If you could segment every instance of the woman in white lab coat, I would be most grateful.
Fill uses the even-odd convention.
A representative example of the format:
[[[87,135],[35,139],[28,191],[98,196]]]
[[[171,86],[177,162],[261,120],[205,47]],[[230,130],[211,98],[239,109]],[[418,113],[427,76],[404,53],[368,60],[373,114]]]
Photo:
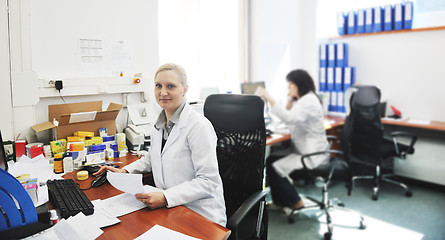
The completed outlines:
[[[155,97],[158,103],[163,109],[156,122],[151,137],[151,146],[149,155],[138,160],[120,169],[107,166],[100,169],[97,174],[100,174],[106,170],[117,172],[139,173],[152,172],[155,184],[157,188],[163,189],[163,192],[145,193],[136,194],[135,197],[151,208],[172,207],[183,205],[224,227],[226,223],[225,204],[223,196],[223,187],[218,168],[216,150],[217,138],[212,125],[204,116],[191,108],[186,102],[184,97],[188,88],[186,75],[183,68],[175,64],[164,64],[157,71],[155,75]]]
[[[276,205],[284,206],[296,210],[303,207],[304,204],[297,192],[288,179],[289,174],[294,170],[303,168],[301,161],[301,155],[325,150],[328,148],[328,144],[324,127],[324,113],[321,101],[315,92],[315,86],[313,81],[309,74],[303,70],[294,70],[289,73],[286,78],[288,83],[288,104],[284,107],[277,104],[264,88],[259,89],[258,94],[264,98],[271,106],[270,112],[275,115],[286,124],[290,131],[293,148],[292,153],[284,157],[271,156],[267,159],[266,168],[266,172],[271,190],[273,201]],[[311,157],[306,163],[310,169],[328,162],[325,156]]]

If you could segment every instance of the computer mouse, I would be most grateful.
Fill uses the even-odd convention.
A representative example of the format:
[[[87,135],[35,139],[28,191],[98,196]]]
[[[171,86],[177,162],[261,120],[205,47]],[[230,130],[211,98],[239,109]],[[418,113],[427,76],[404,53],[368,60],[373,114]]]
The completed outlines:
[[[91,187],[97,187],[102,185],[107,182],[108,182],[107,178],[106,177],[106,172],[101,175],[97,176],[91,183]]]

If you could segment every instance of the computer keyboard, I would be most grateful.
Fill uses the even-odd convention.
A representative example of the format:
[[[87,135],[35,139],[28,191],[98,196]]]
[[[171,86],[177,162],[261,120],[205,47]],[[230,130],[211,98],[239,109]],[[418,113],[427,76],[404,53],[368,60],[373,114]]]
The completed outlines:
[[[58,209],[60,212],[60,216],[65,219],[71,216],[73,216],[82,211],[86,215],[90,215],[94,213],[94,206],[85,194],[85,193],[80,190],[78,186],[73,179],[59,179],[57,180],[48,180],[47,185],[49,193],[49,198],[55,209]]]

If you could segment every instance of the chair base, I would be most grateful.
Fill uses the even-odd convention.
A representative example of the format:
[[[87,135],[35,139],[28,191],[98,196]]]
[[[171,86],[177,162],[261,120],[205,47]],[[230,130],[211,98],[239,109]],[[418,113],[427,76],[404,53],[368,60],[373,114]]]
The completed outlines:
[[[378,199],[378,195],[380,187],[380,183],[383,181],[384,182],[390,183],[401,187],[405,190],[405,194],[408,198],[412,196],[412,192],[409,187],[405,184],[399,181],[390,178],[398,177],[394,174],[384,174],[380,175],[380,168],[378,165],[376,168],[376,175],[374,176],[368,175],[370,176],[353,176],[351,179],[351,185],[349,189],[348,187],[348,195],[350,196],[355,184],[355,180],[360,180],[365,179],[374,181],[373,193],[372,198],[375,201],[379,200]]]
[[[294,223],[295,221],[294,216],[298,213],[306,210],[318,208],[326,215],[327,231],[324,235],[324,240],[331,240],[333,233],[333,225],[331,216],[330,211],[333,210],[339,210],[354,214],[358,216],[359,220],[359,229],[365,229],[366,225],[365,220],[361,214],[357,212],[350,209],[345,208],[343,203],[339,200],[337,198],[331,199],[328,198],[327,186],[324,186],[322,192],[322,199],[323,200],[319,201],[311,197],[306,197],[310,200],[317,204],[315,205],[306,206],[302,208],[297,210],[293,210],[288,217],[288,223]]]

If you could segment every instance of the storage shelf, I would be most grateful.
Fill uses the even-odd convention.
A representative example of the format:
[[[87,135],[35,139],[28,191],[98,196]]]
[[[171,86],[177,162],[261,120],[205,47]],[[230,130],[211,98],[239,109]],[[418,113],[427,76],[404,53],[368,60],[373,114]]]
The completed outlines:
[[[359,37],[363,37],[388,34],[406,33],[413,32],[430,31],[441,30],[445,30],[445,26],[439,26],[437,27],[432,27],[420,28],[404,30],[399,30],[387,31],[377,32],[367,33],[357,34],[345,35],[329,37],[329,39],[337,39],[346,38]]]

